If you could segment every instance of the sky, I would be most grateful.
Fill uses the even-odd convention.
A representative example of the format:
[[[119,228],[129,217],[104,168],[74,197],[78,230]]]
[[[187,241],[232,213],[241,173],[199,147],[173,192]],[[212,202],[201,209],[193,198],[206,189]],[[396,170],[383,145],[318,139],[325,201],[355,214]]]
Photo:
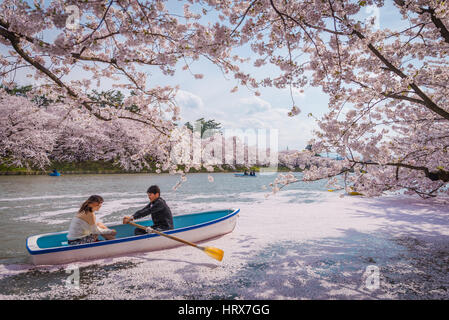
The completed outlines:
[[[190,72],[181,70],[182,63],[174,77],[163,76],[156,70],[151,70],[152,75],[147,82],[152,86],[179,85],[179,90],[176,100],[181,109],[181,119],[179,123],[193,122],[201,117],[207,120],[212,119],[221,124],[222,129],[257,129],[278,130],[278,150],[300,150],[304,149],[313,136],[312,131],[318,128],[314,118],[308,116],[311,112],[315,118],[320,118],[327,110],[328,96],[322,92],[320,88],[312,87],[303,87],[303,94],[296,90],[291,97],[289,89],[260,88],[261,95],[257,96],[251,91],[244,87],[240,87],[236,93],[230,92],[238,83],[231,75],[224,76],[220,70],[210,62],[205,60],[199,60],[190,66],[191,72],[203,74],[203,79],[195,79]],[[377,12],[380,27],[392,24],[391,4],[384,7]],[[170,10],[182,10],[183,2],[170,0],[167,5]],[[300,108],[301,113],[293,118],[287,115],[292,106],[292,98],[294,99],[294,104]],[[19,69],[16,79],[23,84],[33,84]],[[85,72],[74,70],[70,77],[77,78],[85,77]],[[251,57],[250,50],[240,49],[240,54],[244,57]],[[109,81],[103,81],[101,89],[109,89],[113,84]],[[256,74],[262,72],[247,64],[246,70]],[[368,17],[374,13],[368,8],[363,13]],[[214,23],[212,15],[209,20]],[[4,46],[0,51],[5,52]]]

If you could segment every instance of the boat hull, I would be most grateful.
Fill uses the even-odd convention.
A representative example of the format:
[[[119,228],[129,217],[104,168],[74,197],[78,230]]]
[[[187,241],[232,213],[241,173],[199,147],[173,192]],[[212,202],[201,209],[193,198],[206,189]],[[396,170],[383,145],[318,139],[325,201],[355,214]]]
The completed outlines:
[[[99,259],[136,253],[153,251],[172,248],[179,246],[184,244],[156,234],[146,234],[138,236],[132,236],[87,244],[55,247],[51,248],[39,248],[38,242],[39,238],[46,235],[34,236],[27,238],[27,249],[31,255],[33,264],[38,265],[46,265],[65,264],[77,261]],[[235,227],[238,215],[239,209],[233,210],[226,216],[210,221],[164,232],[191,242],[200,242],[232,232]],[[151,220],[147,220],[138,223],[145,225],[151,225]],[[51,234],[58,235],[66,234],[66,232]],[[115,228],[112,224],[107,226],[111,228]],[[128,225],[121,225],[124,227],[131,227]],[[192,215],[184,215],[187,217]]]

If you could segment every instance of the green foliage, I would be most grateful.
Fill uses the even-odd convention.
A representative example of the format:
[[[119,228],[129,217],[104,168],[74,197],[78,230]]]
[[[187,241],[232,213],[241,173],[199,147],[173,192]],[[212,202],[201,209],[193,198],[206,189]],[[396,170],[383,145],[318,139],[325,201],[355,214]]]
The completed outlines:
[[[191,130],[192,132],[195,131],[199,131],[201,136],[201,138],[207,138],[214,134],[221,129],[221,124],[216,122],[212,119],[207,121],[203,118],[200,118],[195,121],[194,125],[190,124],[190,122],[185,123],[185,126]]]
[[[109,106],[117,108],[123,108],[124,106],[125,95],[121,91],[117,90],[113,90],[101,91],[92,90],[88,97],[98,104],[100,107],[104,107]],[[33,87],[32,85],[22,86],[15,85],[13,88],[9,88],[2,85],[0,85],[0,88],[4,88],[7,93],[11,95],[27,97],[28,93],[32,91]],[[44,106],[44,107],[56,102],[61,102],[62,96],[61,96],[56,100],[48,99],[46,95],[33,96],[31,100],[35,103],[40,107]],[[140,111],[140,110],[135,104],[125,107],[125,109],[136,113]],[[135,93],[131,91],[130,95],[135,95]]]
[[[0,88],[3,88],[8,94],[18,96],[26,96],[28,92],[32,90],[32,85],[22,86],[16,86],[13,88],[8,88],[2,85],[0,85]]]
[[[91,94],[88,94],[88,97],[99,105],[99,107],[104,107],[108,106],[118,108],[116,109],[124,108],[132,112],[138,112],[141,110],[135,104],[128,106],[124,107],[124,103],[125,97],[124,95],[120,90],[112,90],[103,91],[99,92],[94,89]],[[131,91],[130,95],[135,95],[135,93]]]
[[[27,97],[28,93],[32,91],[33,88],[32,85],[22,86],[17,86],[17,85],[12,88],[8,88],[3,86],[4,85],[0,85],[0,88],[4,88],[7,93],[11,95],[18,96]],[[55,102],[60,102],[62,97],[63,96],[59,96],[58,100],[56,100],[48,99],[46,95],[37,95],[33,97],[32,97],[31,101],[35,103],[37,106],[41,107],[45,107]]]

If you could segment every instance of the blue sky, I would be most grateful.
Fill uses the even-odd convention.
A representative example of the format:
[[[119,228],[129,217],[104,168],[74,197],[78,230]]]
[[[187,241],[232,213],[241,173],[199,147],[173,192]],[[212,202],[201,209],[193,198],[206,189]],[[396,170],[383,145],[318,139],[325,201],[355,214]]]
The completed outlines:
[[[295,92],[293,96],[296,105],[301,109],[301,113],[293,118],[286,116],[292,106],[292,98],[288,89],[283,90],[268,88],[260,88],[261,95],[257,96],[251,91],[244,87],[240,87],[236,93],[230,92],[238,82],[230,75],[225,77],[218,68],[204,59],[191,64],[192,73],[200,73],[204,75],[204,79],[195,79],[191,73],[179,70],[174,77],[162,76],[156,69],[151,69],[152,76],[147,83],[151,86],[179,85],[180,90],[176,99],[181,109],[181,123],[192,122],[199,118],[212,119],[222,124],[223,129],[277,129],[279,133],[279,149],[283,150],[287,148],[302,150],[306,145],[308,140],[312,138],[312,130],[317,128],[315,120],[307,115],[311,113],[316,117],[321,117],[327,110],[328,97],[319,88],[309,87],[303,88],[304,93]],[[380,28],[386,25],[394,25],[397,20],[397,10],[391,8],[391,3],[387,2],[386,8],[380,8],[379,17]],[[170,9],[182,10],[183,2],[170,0],[169,5]],[[259,75],[262,71],[247,64],[245,70]],[[82,78],[86,73],[75,70],[69,78]],[[30,83],[30,80],[25,78],[25,73],[21,74],[19,70],[17,78],[22,83]],[[238,50],[245,57],[251,57],[251,51],[243,49]],[[112,83],[105,80],[102,84],[102,89],[110,89]],[[1,53],[7,52],[4,47],[0,46]],[[213,22],[214,16],[208,16],[209,21]],[[370,15],[362,10],[362,14]],[[274,68],[268,71],[276,72]],[[179,69],[183,66],[180,62]]]

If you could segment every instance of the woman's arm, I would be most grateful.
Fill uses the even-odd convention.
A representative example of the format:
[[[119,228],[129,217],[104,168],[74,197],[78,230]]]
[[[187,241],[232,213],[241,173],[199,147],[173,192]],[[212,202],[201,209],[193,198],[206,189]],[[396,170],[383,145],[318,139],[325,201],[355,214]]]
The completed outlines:
[[[100,228],[104,229],[108,229],[103,223],[99,221],[99,222],[96,223],[96,225]]]
[[[107,228],[107,227],[100,222],[98,222],[95,226],[93,233],[101,235],[107,235],[116,234],[116,231],[112,229]]]

